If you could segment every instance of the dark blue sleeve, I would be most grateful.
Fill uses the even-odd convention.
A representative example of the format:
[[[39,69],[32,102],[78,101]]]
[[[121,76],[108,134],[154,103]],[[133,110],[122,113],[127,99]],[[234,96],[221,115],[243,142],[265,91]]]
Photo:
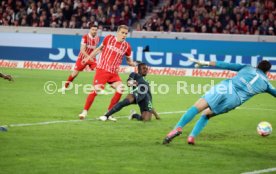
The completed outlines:
[[[267,92],[273,96],[276,97],[276,90],[269,82]]]
[[[234,71],[238,71],[247,66],[247,65],[238,64],[232,63],[228,63],[220,61],[217,61],[216,63],[216,67],[220,68],[221,69],[225,69]]]
[[[127,80],[127,81],[131,80],[135,80],[136,76],[136,73],[132,72],[129,76]]]

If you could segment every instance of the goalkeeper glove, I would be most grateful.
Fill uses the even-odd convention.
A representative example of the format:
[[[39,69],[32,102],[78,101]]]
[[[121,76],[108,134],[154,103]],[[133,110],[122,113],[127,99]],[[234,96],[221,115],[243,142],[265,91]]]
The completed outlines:
[[[195,68],[199,68],[203,66],[210,66],[210,62],[208,61],[200,61],[192,58],[188,58],[189,60],[190,61],[195,63]]]

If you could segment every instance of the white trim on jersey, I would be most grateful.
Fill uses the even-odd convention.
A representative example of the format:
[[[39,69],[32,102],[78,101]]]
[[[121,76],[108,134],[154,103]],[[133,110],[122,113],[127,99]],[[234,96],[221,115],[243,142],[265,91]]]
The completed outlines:
[[[106,54],[102,54],[101,60],[102,58],[102,64],[100,64],[100,65],[102,69],[106,69],[108,68],[104,66],[108,66],[107,65],[108,60],[104,58],[107,57],[108,57],[109,51],[112,51],[108,49],[107,46],[113,43],[111,43],[112,39],[112,37],[111,35],[108,39],[107,44],[104,46],[107,47],[103,49],[105,49],[104,52]],[[108,51],[105,51],[106,50]]]
[[[105,61],[106,59],[104,66],[105,64],[105,69],[109,70],[107,71],[112,71],[110,70],[110,66],[108,66],[108,64],[112,54],[112,50],[108,48],[105,48],[108,50],[106,55],[105,56]],[[107,47],[110,45],[114,44],[114,37],[110,37],[109,39],[109,43],[111,44],[107,44]],[[116,40],[115,43],[116,45]]]
[[[115,46],[118,44],[117,40],[115,36],[109,35],[111,36],[106,36],[109,37],[104,39],[108,39],[106,42],[106,46],[105,44],[102,52],[100,55],[100,60],[97,68],[106,70],[107,71],[112,73],[116,73],[118,68],[122,62],[123,59],[126,53],[130,46],[129,45],[126,41],[121,42],[119,48]]]
[[[99,36],[92,37],[89,32],[88,34],[87,34],[82,37],[81,44],[86,46],[86,47],[85,51],[89,53],[89,54],[95,49],[99,42]],[[80,50],[78,57],[78,59],[83,59],[85,57],[83,53]],[[85,40],[86,38],[86,42],[85,44]]]
[[[120,61],[119,57],[121,56],[125,56],[120,54],[122,53],[116,52],[115,56],[114,61],[111,66],[112,67],[116,67],[116,66],[119,62]],[[120,47],[119,49],[122,50],[124,49],[124,44],[126,43],[123,42]],[[114,71],[116,71],[115,68]]]
[[[84,43],[84,38],[82,38],[81,41],[81,45],[86,45],[86,43]]]
[[[114,55],[113,62],[112,61],[109,67],[110,71],[113,72],[117,70],[114,70],[115,63],[114,65],[115,61],[116,63],[117,58],[119,58],[118,53],[119,55],[119,53],[113,50],[111,51],[111,55]],[[116,46],[117,40],[115,36],[113,40],[114,40],[114,45],[111,46],[117,47]],[[109,61],[112,57],[113,56],[109,56]],[[120,48],[118,49],[121,49],[121,45]]]

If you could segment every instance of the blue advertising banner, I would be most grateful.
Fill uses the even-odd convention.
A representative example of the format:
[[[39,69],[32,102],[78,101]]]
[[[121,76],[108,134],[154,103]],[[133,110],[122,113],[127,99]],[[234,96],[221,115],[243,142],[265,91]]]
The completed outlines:
[[[193,40],[158,39],[134,38],[128,38],[127,41],[132,45],[132,56],[134,60],[142,61],[153,67],[163,67],[186,68],[193,68],[193,64],[186,58],[192,58],[209,61],[224,61],[234,63],[238,63],[249,64],[255,67],[259,61],[263,59],[269,60],[273,64],[272,68],[272,72],[276,72],[276,43],[256,42],[219,41]],[[34,61],[57,62],[64,62],[71,63],[76,61],[80,47],[81,36],[63,35],[49,35],[50,38],[45,41],[41,47],[36,45],[40,43],[34,43],[34,47],[30,46],[30,44],[26,47],[15,42],[14,47],[9,40],[9,45],[5,45],[0,42],[0,59],[13,60],[27,60]],[[36,33],[35,37],[40,37],[40,35]],[[123,65],[127,64],[124,60]],[[25,39],[28,39],[28,34]]]

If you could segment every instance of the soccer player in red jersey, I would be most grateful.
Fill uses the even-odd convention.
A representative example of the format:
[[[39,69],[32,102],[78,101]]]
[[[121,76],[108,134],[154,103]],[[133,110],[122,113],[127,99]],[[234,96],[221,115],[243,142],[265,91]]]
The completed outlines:
[[[75,65],[74,70],[70,75],[67,80],[62,90],[65,90],[74,79],[76,78],[80,71],[83,71],[86,66],[90,66],[88,67],[92,70],[94,70],[97,64],[96,62],[96,58],[95,57],[91,57],[91,54],[96,47],[99,43],[100,39],[98,35],[97,37],[97,32],[98,26],[96,25],[92,25],[88,34],[86,34],[82,37],[81,44],[80,52],[79,53],[78,58]],[[89,59],[89,60],[85,62],[83,61],[85,58]]]
[[[84,109],[80,115],[79,114],[80,119],[84,119],[87,115],[87,113],[97,95],[97,93],[103,90],[106,83],[110,84],[112,88],[117,89],[109,105],[108,110],[109,110],[116,104],[117,104],[121,97],[123,91],[122,86],[122,82],[120,76],[118,75],[118,71],[124,57],[125,55],[127,62],[127,64],[131,66],[136,66],[136,62],[133,62],[131,58],[131,47],[129,43],[125,40],[127,36],[129,28],[125,25],[119,25],[116,36],[110,35],[105,37],[102,44],[97,48],[93,51],[90,57],[94,57],[101,52],[96,69],[96,73],[95,74],[93,83],[94,89],[88,96],[85,104]],[[111,120],[116,118],[109,117],[110,121]],[[87,57],[84,61],[88,61]]]

